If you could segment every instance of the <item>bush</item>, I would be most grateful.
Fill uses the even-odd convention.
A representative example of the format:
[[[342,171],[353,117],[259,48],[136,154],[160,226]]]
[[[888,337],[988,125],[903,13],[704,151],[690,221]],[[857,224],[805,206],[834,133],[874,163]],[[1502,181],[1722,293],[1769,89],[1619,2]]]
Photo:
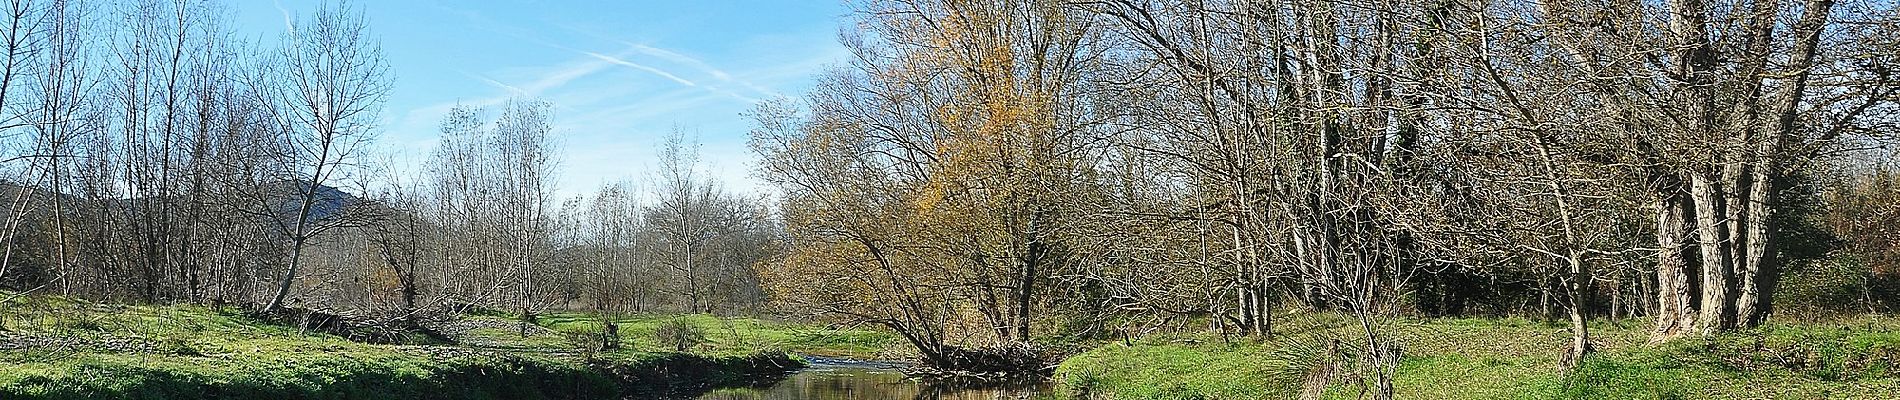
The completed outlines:
[[[1876,166],[1870,171],[1849,176],[1826,192],[1827,210],[1820,218],[1830,234],[1838,239],[1836,250],[1825,262],[1835,263],[1844,278],[1843,290],[1857,293],[1857,303],[1869,311],[1900,312],[1900,168],[1889,164]]]
[[[705,329],[694,324],[685,317],[675,317],[660,324],[654,331],[654,337],[660,344],[670,346],[677,352],[685,352],[705,342],[707,338],[707,333]]]
[[[1797,315],[1814,317],[1847,312],[1889,312],[1900,311],[1900,306],[1894,299],[1900,299],[1900,273],[1883,271],[1863,258],[1843,251],[1831,255],[1827,258],[1804,263],[1789,265],[1782,281],[1777,306]]]
[[[601,330],[592,326],[582,326],[558,331],[567,343],[574,348],[588,351],[601,350],[602,334]]]

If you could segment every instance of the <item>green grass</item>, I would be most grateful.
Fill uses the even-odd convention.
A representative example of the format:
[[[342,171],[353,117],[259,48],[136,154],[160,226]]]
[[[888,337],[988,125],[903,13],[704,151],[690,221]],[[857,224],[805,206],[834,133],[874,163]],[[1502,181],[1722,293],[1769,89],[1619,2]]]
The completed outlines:
[[[249,319],[236,310],[187,305],[156,306],[100,304],[48,296],[28,296],[0,304],[0,343],[35,343],[23,349],[0,350],[0,399],[183,399],[216,398],[337,399],[417,398],[468,399],[620,398],[630,393],[656,393],[680,384],[698,385],[741,380],[747,374],[795,364],[774,351],[785,350],[855,354],[881,344],[879,335],[743,319],[729,320],[705,316],[688,316],[696,323],[740,333],[734,337],[708,331],[714,342],[685,354],[667,353],[652,343],[651,330],[663,317],[628,317],[621,336],[630,343],[623,350],[601,353],[584,348],[568,331],[580,332],[588,323],[576,315],[559,314],[540,321],[555,330],[522,337],[506,317],[471,317],[485,323],[457,338],[481,347],[372,345]]]
[[[671,350],[670,346],[660,342],[653,333],[662,324],[674,319],[682,319],[704,331],[707,341],[688,351],[701,354],[724,355],[756,352],[761,350],[780,351],[810,355],[870,360],[900,358],[906,355],[907,345],[888,332],[863,330],[840,329],[804,324],[746,318],[725,318],[701,314],[687,315],[631,315],[609,316],[619,327],[622,348],[653,350]],[[600,331],[600,316],[579,313],[556,313],[537,318],[538,324],[563,333],[590,333]]]
[[[1566,373],[1558,364],[1569,334],[1565,325],[1514,319],[1447,319],[1395,321],[1387,330],[1402,346],[1404,354],[1392,384],[1399,399],[1698,399],[1702,398],[1887,399],[1900,392],[1900,318],[1868,317],[1853,320],[1770,325],[1760,329],[1706,338],[1690,338],[1659,345],[1648,345],[1645,319],[1594,323],[1592,327],[1599,352]],[[1295,315],[1286,317],[1279,338],[1262,342],[1239,340],[1229,343],[1208,335],[1150,337],[1129,345],[1109,344],[1064,361],[1058,372],[1057,381],[1067,392],[1105,399],[1236,399],[1297,397],[1300,375],[1289,373],[1288,349],[1301,338],[1321,334],[1350,342],[1361,332],[1338,315]],[[1349,377],[1332,381],[1323,398],[1356,399],[1359,390]]]
[[[0,306],[0,330],[17,340],[39,341],[41,346],[0,352],[0,398],[102,399],[271,398],[549,398],[557,386],[575,393],[609,395],[616,389],[609,378],[570,361],[532,355],[476,353],[442,358],[416,348],[359,344],[334,336],[304,332],[251,320],[231,310],[217,310],[196,306],[136,306],[97,304],[50,297],[21,297]],[[521,385],[516,380],[546,383]]]
[[[39,341],[42,345],[0,352],[0,399],[103,399],[260,398],[309,399],[416,398],[526,399],[624,397],[628,385],[665,386],[687,373],[711,381],[728,381],[762,362],[758,354],[779,352],[865,359],[896,359],[908,356],[905,344],[889,333],[762,320],[701,315],[629,315],[609,317],[619,325],[622,350],[601,353],[585,349],[588,336],[600,330],[598,315],[559,312],[538,317],[536,333],[522,337],[515,320],[503,315],[471,316],[474,328],[457,338],[483,347],[370,345],[252,320],[233,310],[187,305],[159,306],[99,304],[54,297],[22,297],[0,304],[0,342]],[[1558,369],[1559,357],[1569,336],[1567,326],[1517,318],[1397,320],[1382,329],[1401,345],[1403,355],[1392,384],[1399,399],[1696,399],[1700,398],[1879,399],[1900,391],[1900,317],[1856,317],[1774,324],[1755,330],[1649,346],[1646,320],[1598,321],[1591,326],[1600,352],[1569,372]],[[1056,379],[1066,392],[1104,399],[1247,399],[1296,397],[1303,389],[1299,364],[1335,338],[1348,351],[1358,348],[1355,320],[1336,314],[1296,314],[1280,316],[1275,340],[1256,341],[1201,334],[1155,334],[1129,343],[1100,343],[1061,364]],[[705,341],[678,355],[653,334],[657,328],[677,319],[705,332]],[[1332,400],[1358,397],[1352,376],[1337,375],[1318,394]]]
[[[1264,347],[1239,344],[1195,344],[1150,342],[1131,346],[1111,344],[1069,359],[1061,365],[1061,382],[1071,388],[1112,391],[1118,398],[1161,399],[1249,399],[1270,398],[1279,393],[1275,388],[1259,384],[1270,379],[1270,370],[1257,365],[1268,358]],[[1140,366],[1128,365],[1133,360],[1139,360]]]

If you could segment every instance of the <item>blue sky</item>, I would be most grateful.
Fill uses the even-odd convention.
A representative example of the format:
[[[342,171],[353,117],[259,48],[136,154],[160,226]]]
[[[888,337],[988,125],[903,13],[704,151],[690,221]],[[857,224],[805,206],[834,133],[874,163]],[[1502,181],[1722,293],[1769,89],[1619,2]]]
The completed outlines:
[[[751,121],[742,115],[756,101],[781,96],[798,97],[826,67],[843,62],[847,54],[836,38],[848,12],[843,0],[724,1],[373,0],[353,3],[367,13],[372,31],[380,37],[395,80],[383,119],[381,147],[394,150],[405,163],[419,163],[432,148],[440,119],[454,104],[493,105],[515,95],[544,99],[556,104],[556,137],[562,152],[558,193],[563,197],[589,192],[603,182],[620,179],[644,180],[655,161],[659,141],[677,128],[700,137],[703,164],[717,179],[738,190],[758,190],[745,140]],[[284,29],[286,18],[312,13],[319,0],[243,0],[233,2],[240,32],[273,41]]]

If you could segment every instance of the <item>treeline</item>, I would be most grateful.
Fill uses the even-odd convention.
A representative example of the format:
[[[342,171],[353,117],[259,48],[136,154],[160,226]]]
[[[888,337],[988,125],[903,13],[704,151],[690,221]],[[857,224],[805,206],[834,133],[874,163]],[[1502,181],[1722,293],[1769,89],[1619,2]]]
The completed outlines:
[[[316,311],[371,325],[411,329],[433,317],[486,308],[528,315],[551,308],[612,311],[755,312],[764,298],[751,265],[777,251],[783,234],[762,201],[729,191],[705,175],[694,143],[680,134],[655,151],[660,169],[645,188],[621,182],[573,200],[556,199],[554,183],[560,160],[553,138],[554,106],[545,102],[517,98],[492,107],[458,106],[443,117],[436,149],[407,166],[375,143],[384,100],[393,83],[378,42],[360,8],[330,2],[290,24],[275,41],[246,42],[230,23],[230,11],[214,0],[130,0],[119,2],[20,0],[0,4],[0,130],[4,253],[0,255],[0,287],[22,293],[67,295],[126,302],[225,304],[279,316]]]
[[[684,134],[674,133],[659,147],[655,176],[649,177],[646,187],[628,181],[605,183],[591,194],[567,200],[562,205],[556,243],[568,250],[559,263],[573,267],[567,274],[576,308],[615,311],[647,312],[654,311],[756,315],[765,311],[766,296],[754,266],[784,252],[784,230],[766,198],[732,191],[710,177],[698,157],[697,144]]]
[[[1891,2],[1673,0],[1664,2],[1402,1],[1023,1],[865,0],[843,39],[852,61],[827,73],[802,101],[768,102],[757,109],[753,141],[767,178],[781,189],[791,252],[763,270],[775,299],[795,310],[887,326],[907,338],[932,362],[951,364],[963,348],[1052,337],[1117,337],[1195,322],[1235,335],[1270,335],[1279,309],[1334,310],[1358,316],[1368,332],[1356,341],[1369,376],[1389,376],[1399,353],[1383,335],[1382,322],[1394,315],[1544,315],[1572,323],[1572,360],[1590,352],[1586,318],[1650,316],[1659,340],[1757,326],[1779,310],[1791,291],[1856,289],[1852,300],[1820,306],[1830,312],[1892,307],[1895,197],[1889,146],[1895,137],[1900,16]],[[1803,277],[1831,268],[1846,270],[1826,285]]]
[[[697,158],[697,144],[681,133],[670,136],[656,149],[657,171],[641,186],[631,181],[609,182],[593,192],[557,201],[553,181],[559,161],[551,138],[553,109],[550,103],[518,99],[505,102],[493,110],[472,106],[456,106],[441,124],[443,134],[421,171],[386,176],[370,200],[379,210],[354,213],[371,219],[361,226],[336,236],[339,272],[313,278],[305,292],[317,294],[325,306],[403,316],[474,307],[503,309],[526,317],[551,309],[625,312],[757,313],[765,299],[752,266],[780,250],[782,232],[762,200],[734,193],[707,177]]]
[[[276,308],[286,299],[318,237],[358,222],[344,210],[359,203],[334,186],[359,178],[353,171],[365,153],[389,83],[383,56],[355,13],[327,7],[302,20],[276,44],[247,43],[237,39],[222,11],[208,2],[143,1],[120,3],[22,0],[5,3],[0,32],[6,45],[0,76],[0,116],[5,119],[7,193],[6,246],[0,277],[13,287],[114,299],[153,301],[241,302]]]

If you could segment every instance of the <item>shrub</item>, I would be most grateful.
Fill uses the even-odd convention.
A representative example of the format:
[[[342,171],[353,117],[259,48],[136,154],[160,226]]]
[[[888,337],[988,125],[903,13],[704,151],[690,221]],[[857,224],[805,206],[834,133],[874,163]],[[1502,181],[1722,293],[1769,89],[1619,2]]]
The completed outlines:
[[[180,356],[202,356],[205,354],[188,340],[178,337],[166,337],[159,342],[158,347],[164,352]]]
[[[654,330],[654,338],[663,345],[671,346],[677,352],[684,352],[706,341],[707,333],[705,329],[694,324],[689,320],[683,317],[675,317],[662,323]]]
[[[1892,312],[1900,309],[1893,299],[1900,298],[1900,272],[1883,271],[1880,266],[1870,263],[1867,258],[1842,250],[1820,260],[1788,265],[1783,277],[1777,307],[1796,315],[1811,317],[1852,312]]]

